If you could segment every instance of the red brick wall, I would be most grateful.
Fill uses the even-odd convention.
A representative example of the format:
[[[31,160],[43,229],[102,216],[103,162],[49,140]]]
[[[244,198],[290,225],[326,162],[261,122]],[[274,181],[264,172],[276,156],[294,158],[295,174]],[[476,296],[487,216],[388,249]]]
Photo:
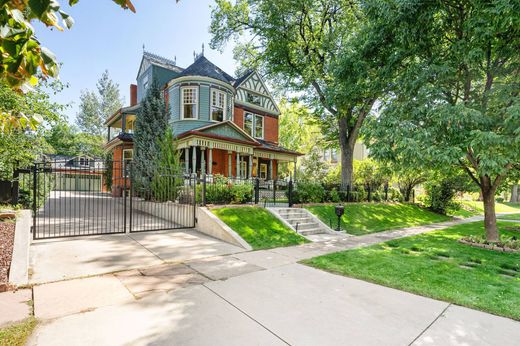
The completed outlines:
[[[138,85],[132,84],[130,86],[130,106],[133,106],[137,104],[137,86]]]
[[[273,117],[260,113],[264,118],[264,139],[271,142],[278,143],[279,135],[278,118]],[[234,107],[234,123],[243,129],[244,125],[244,108]]]

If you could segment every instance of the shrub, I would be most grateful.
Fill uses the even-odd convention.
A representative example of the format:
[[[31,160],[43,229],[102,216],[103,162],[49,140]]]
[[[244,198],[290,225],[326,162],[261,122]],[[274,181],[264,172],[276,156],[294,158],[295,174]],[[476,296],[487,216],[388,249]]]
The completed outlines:
[[[496,197],[496,202],[501,203],[505,202],[504,201],[504,198],[502,197],[498,197],[497,199]]]
[[[401,202],[404,200],[403,196],[399,190],[395,188],[391,187],[389,187],[388,190],[388,200],[391,201],[397,202]]]
[[[245,184],[233,184],[230,186],[231,202],[233,204],[241,204],[248,203],[252,201],[253,193],[253,187],[252,185],[248,183],[243,183]]]
[[[444,179],[438,184],[427,184],[426,187],[427,196],[425,202],[426,206],[432,210],[439,213],[446,214],[447,210],[455,207],[453,200],[456,194],[455,185],[453,181],[449,179]]]
[[[323,186],[319,183],[309,182],[299,182],[293,192],[293,199],[294,203],[319,203],[324,201],[325,197],[325,190]]]
[[[341,201],[340,196],[336,188],[332,188],[331,190],[327,191],[327,194],[326,199],[331,202],[336,203],[337,203]]]

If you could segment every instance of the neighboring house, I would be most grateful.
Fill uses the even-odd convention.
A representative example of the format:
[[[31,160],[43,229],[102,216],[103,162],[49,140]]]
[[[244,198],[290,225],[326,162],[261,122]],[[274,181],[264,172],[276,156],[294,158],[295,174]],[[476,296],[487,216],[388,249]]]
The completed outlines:
[[[107,185],[105,181],[105,167],[104,162],[101,158],[97,158],[83,155],[77,156],[73,156],[49,154],[45,154],[43,159],[52,169],[52,178],[55,190],[68,191],[81,191],[98,192],[107,190]]]
[[[322,150],[321,160],[328,163],[333,164],[337,164],[341,162],[340,154],[340,150],[336,148],[328,148]],[[359,161],[363,160],[367,158],[369,153],[368,148],[361,142],[356,142],[354,149],[354,160],[359,160]]]
[[[154,80],[163,87],[166,101],[171,115],[170,123],[177,141],[177,146],[180,151],[183,168],[186,174],[219,174],[230,177],[276,179],[278,163],[283,162],[295,162],[300,154],[278,146],[278,119],[280,112],[261,76],[256,71],[251,71],[238,78],[234,78],[216,66],[201,54],[197,56],[193,64],[184,69],[176,65],[174,61],[144,51],[137,77],[137,84],[130,87],[130,106],[122,108],[106,120],[105,124],[108,128],[108,142],[105,149],[113,152],[115,173],[124,171],[116,168],[116,163],[133,159],[133,136],[135,120],[140,106],[139,102],[145,97],[147,89]]]

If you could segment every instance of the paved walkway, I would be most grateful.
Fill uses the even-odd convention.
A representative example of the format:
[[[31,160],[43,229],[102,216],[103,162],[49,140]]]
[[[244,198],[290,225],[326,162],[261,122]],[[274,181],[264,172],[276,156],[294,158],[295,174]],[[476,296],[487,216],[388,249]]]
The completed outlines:
[[[187,231],[173,237],[166,232],[137,235],[144,238],[131,240],[154,254],[154,261],[137,251],[138,247],[128,245],[126,256],[112,253],[98,262],[89,254],[80,253],[81,243],[63,242],[54,249],[75,253],[80,258],[72,268],[98,269],[114,260],[118,264],[110,268],[117,273],[37,285],[33,287],[34,313],[41,323],[29,341],[29,345],[172,345],[242,345],[246,344],[269,345],[331,345],[346,344],[369,345],[516,345],[520,337],[520,323],[515,321],[355,279],[336,275],[299,264],[299,260],[341,250],[364,246],[405,236],[409,236],[481,219],[475,218],[371,234],[357,237],[333,235],[320,241],[293,247],[247,252],[217,246],[203,251],[201,247],[186,246],[181,253],[172,253],[172,249],[180,245],[173,243],[178,237],[195,237]],[[25,316],[30,289],[11,299]],[[95,244],[104,243],[101,237]],[[66,265],[54,271],[65,270]]]
[[[515,321],[355,279],[335,275],[296,263],[301,259],[425,232],[480,219],[474,218],[465,220],[385,232],[358,237],[332,236],[319,242],[292,247],[189,259],[179,263],[165,263],[94,277],[34,286],[34,313],[42,322],[30,340],[29,345],[149,345],[242,345],[246,344],[267,345],[336,345],[341,344],[378,345],[516,345],[520,337],[520,323]]]

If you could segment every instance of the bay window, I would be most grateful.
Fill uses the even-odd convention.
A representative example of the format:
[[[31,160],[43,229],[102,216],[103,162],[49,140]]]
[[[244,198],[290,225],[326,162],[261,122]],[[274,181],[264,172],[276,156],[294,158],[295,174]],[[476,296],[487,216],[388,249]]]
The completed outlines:
[[[181,90],[181,119],[194,119],[198,118],[198,87],[182,87]]]

